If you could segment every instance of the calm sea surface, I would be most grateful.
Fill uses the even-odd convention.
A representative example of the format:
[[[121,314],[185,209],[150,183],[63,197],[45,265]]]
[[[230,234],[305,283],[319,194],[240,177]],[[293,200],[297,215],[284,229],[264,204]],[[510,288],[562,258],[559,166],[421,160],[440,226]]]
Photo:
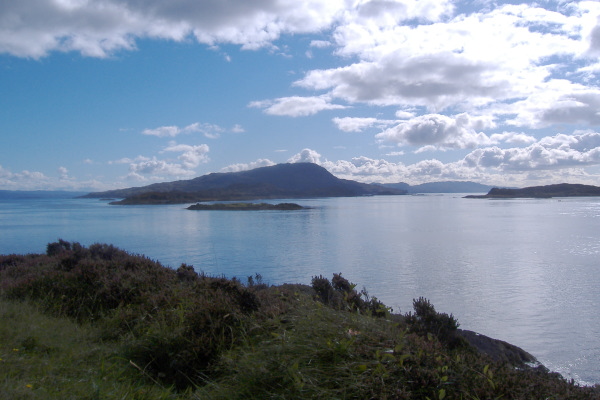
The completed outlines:
[[[484,200],[463,199],[460,195],[428,195],[296,200],[299,204],[313,208],[300,211],[190,211],[181,206],[110,206],[105,202],[87,199],[0,199],[0,253],[44,253],[46,244],[59,238],[84,244],[110,243],[130,252],[142,254],[175,268],[184,262],[209,274],[221,274],[242,279],[259,272],[266,283],[310,283],[311,277],[322,274],[327,277],[339,272],[398,312],[411,311],[413,298],[425,296],[441,311],[454,314],[461,326],[521,346],[548,367],[582,383],[600,383],[600,241],[600,198]]]

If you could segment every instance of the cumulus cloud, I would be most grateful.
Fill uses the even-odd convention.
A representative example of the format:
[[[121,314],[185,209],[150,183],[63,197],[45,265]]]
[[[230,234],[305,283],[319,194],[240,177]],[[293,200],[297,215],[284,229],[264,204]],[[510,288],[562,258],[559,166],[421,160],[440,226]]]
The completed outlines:
[[[276,164],[268,159],[260,159],[253,162],[247,163],[239,163],[227,166],[221,169],[221,172],[238,172],[252,169],[262,167],[271,166]]]
[[[419,116],[403,122],[376,135],[377,139],[383,142],[391,142],[403,146],[435,146],[443,149],[448,148],[464,149],[476,147],[490,142],[490,138],[485,134],[476,130],[495,127],[495,122],[489,118],[468,116],[468,114],[460,114],[454,117],[437,114]]]
[[[575,99],[588,106],[564,107],[560,100],[561,95],[571,98],[568,92],[576,89],[576,83],[553,78],[553,74],[561,69],[574,71],[574,59],[584,60],[588,45],[584,33],[589,30],[593,48],[597,35],[597,17],[600,13],[600,8],[588,2],[572,5],[571,13],[562,13],[530,4],[512,5],[508,4],[477,12],[451,15],[453,5],[443,2],[429,18],[437,23],[421,24],[398,24],[396,20],[385,20],[404,13],[386,13],[384,6],[411,8],[411,1],[402,5],[384,1],[363,3],[362,11],[347,14],[349,18],[336,27],[333,35],[338,54],[359,59],[353,64],[334,68],[308,71],[295,85],[308,89],[325,91],[334,99],[338,98],[350,103],[363,103],[380,106],[424,107],[435,113],[451,109],[471,112],[485,108],[489,115],[514,115],[521,125],[535,127],[539,122],[574,121],[594,121],[594,98]],[[537,101],[552,92],[554,101],[549,102],[535,115],[522,107],[524,101],[531,103],[540,92],[544,92]]]
[[[183,167],[186,169],[193,169],[202,163],[205,163],[209,161],[208,154],[209,150],[209,146],[205,144],[192,146],[192,145],[177,144],[173,143],[163,150],[166,152],[178,152],[182,154],[178,158],[181,162]]]
[[[415,184],[426,182],[448,180],[472,180],[492,185],[509,186],[524,186],[536,184],[563,182],[596,184],[600,176],[591,174],[585,171],[583,167],[600,166],[600,133],[589,131],[575,133],[571,135],[561,134],[545,137],[525,147],[501,148],[497,146],[490,146],[474,149],[462,159],[452,162],[445,162],[435,159],[428,159],[409,164],[361,156],[346,160],[331,161],[325,159],[315,150],[305,149],[291,158],[288,162],[312,162],[322,166],[338,177],[365,182],[389,183],[404,182]]]
[[[348,107],[336,104],[332,104],[327,96],[313,97],[292,96],[273,100],[255,101],[250,103],[248,107],[261,108],[267,114],[281,116],[288,116],[295,117],[312,115],[325,110],[344,109]]]
[[[163,160],[159,160],[155,157],[148,160],[130,164],[129,169],[130,173],[136,176],[189,176],[193,174],[193,172],[183,167],[182,165],[174,163],[170,163]]]
[[[319,164],[321,163],[320,159],[321,155],[317,152],[311,149],[303,149],[301,152],[294,155],[288,159],[287,163],[301,163],[305,162]]]
[[[498,133],[490,135],[490,143],[497,144],[502,142],[510,144],[518,144],[525,145],[533,143],[536,141],[536,138],[530,135],[524,133],[510,132],[504,132],[502,133]]]
[[[134,159],[125,158],[111,162],[114,164],[129,164],[129,172],[128,179],[140,181],[157,180],[163,178],[181,177],[186,178],[196,175],[195,169],[201,164],[209,161],[209,146],[205,144],[197,145],[178,144],[172,141],[161,153],[180,153],[176,160],[172,159],[158,159],[156,156],[152,157],[139,156]]]
[[[135,40],[139,38],[156,38],[180,41],[193,37],[197,42],[213,45],[220,43],[234,43],[250,49],[268,46],[285,33],[315,32],[330,26],[344,7],[343,0],[320,1],[310,0],[301,2],[273,0],[253,1],[232,0],[226,1],[206,1],[182,0],[177,2],[125,0],[82,1],[72,0],[51,1],[47,0],[21,0],[17,2],[1,2],[0,10],[0,51],[18,56],[40,58],[52,51],[76,51],[88,56],[105,57],[119,50],[130,50],[135,48]]]
[[[12,172],[0,165],[0,185],[3,189],[10,190],[59,190],[82,191],[90,191],[94,189],[102,190],[111,188],[95,180],[91,180],[79,181],[69,176],[67,168],[61,166],[57,170],[58,176],[48,176],[41,172],[35,171],[24,170],[20,172]]]
[[[493,168],[500,172],[505,172],[539,170],[550,170],[560,168],[574,168],[600,164],[600,134],[595,132],[588,132],[579,134],[569,135],[561,134],[544,138],[527,147],[502,149],[494,146],[474,150],[464,158],[464,162],[470,166],[480,168]]]
[[[44,175],[43,173],[39,172],[24,170],[18,173],[14,173],[9,170],[4,168],[0,164],[0,186],[7,189],[37,189],[43,187],[49,183],[51,179]]]
[[[539,120],[542,125],[548,125],[558,123],[563,123],[595,125],[600,124],[600,90],[596,89],[591,89],[580,93],[566,94],[548,107],[540,112]]]
[[[376,136],[380,144],[416,147],[419,154],[431,150],[460,150],[461,160],[448,164],[431,158],[408,165],[361,157],[346,161],[329,162],[314,150],[306,149],[290,158],[290,162],[316,162],[345,177],[365,179],[496,179],[525,179],[523,174],[557,176],[559,169],[582,176],[578,169],[598,163],[598,133],[581,131],[536,139],[534,129],[570,124],[595,129],[600,123],[600,92],[596,77],[600,69],[600,3],[591,1],[521,3],[485,2],[486,8],[461,8],[467,3],[448,0],[365,0],[350,2],[343,0],[176,1],[148,0],[22,0],[0,2],[0,53],[38,59],[54,52],[76,52],[89,57],[108,57],[120,51],[134,50],[139,39],[163,39],[175,41],[195,41],[218,49],[221,44],[234,44],[246,49],[270,48],[273,54],[294,54],[277,41],[284,35],[316,33],[305,49],[316,54],[332,52],[330,67],[305,71],[292,85],[293,90],[307,90],[309,95],[294,95],[252,102],[248,105],[269,115],[297,117],[366,106],[374,113],[363,117],[336,117],[331,120],[343,132],[359,132],[374,128],[381,130]],[[157,157],[124,158],[111,164],[129,164],[131,177],[142,179],[161,176],[191,176],[199,165],[208,161],[209,146],[170,143]],[[240,124],[228,129],[212,124],[197,122],[186,126],[168,125],[143,130],[141,134],[171,139],[196,132],[214,140],[225,132],[244,132]],[[0,168],[0,183],[52,180],[38,172],[23,171],[15,173]],[[253,163],[228,166],[230,170],[269,164],[271,160],[261,159]],[[396,108],[395,120],[379,116]],[[57,174],[66,178],[69,172],[65,169]],[[401,157],[404,151],[388,152]]]
[[[347,66],[326,70],[314,70],[307,73],[305,77],[296,82],[297,86],[315,90],[330,90],[330,96],[352,103],[366,103],[381,106],[401,105],[424,106],[432,110],[442,110],[459,103],[472,103],[483,104],[492,102],[495,97],[506,98],[505,91],[507,87],[506,82],[491,82],[483,77],[492,66],[479,62],[473,61],[452,53],[408,57],[400,53],[393,53],[375,61],[365,61]]]
[[[538,93],[555,71],[565,66],[560,59],[578,60],[577,67],[584,71],[586,62],[600,51],[599,5],[595,2],[578,2],[570,4],[568,9],[550,4],[502,4],[473,11],[461,9],[462,4],[447,0],[375,0],[358,2],[310,0],[300,2],[284,0],[202,2],[185,0],[175,2],[127,0],[78,1],[23,0],[0,4],[0,52],[25,57],[42,57],[53,51],[76,51],[88,56],[105,57],[119,50],[133,50],[139,38],[156,38],[180,41],[192,39],[215,47],[222,43],[233,43],[248,49],[270,46],[283,35],[301,33],[319,33],[319,38],[310,41],[310,48],[333,48],[336,54],[357,61],[353,64],[329,69],[308,71],[295,85],[313,90],[326,90],[328,98],[293,96],[251,103],[271,115],[304,116],[345,107],[332,102],[337,98],[346,102],[379,105],[422,106],[434,114],[453,108],[455,112],[472,111],[473,107],[513,103],[512,111],[518,111],[516,104]],[[583,121],[594,125],[599,118],[593,112],[598,100],[583,93],[572,95],[561,90],[562,98],[533,114],[519,115],[513,121],[525,124]],[[172,138],[185,132],[185,128],[166,126],[147,130],[145,134]],[[206,132],[207,137],[217,136],[219,132]],[[502,107],[491,107],[490,112],[501,111]]]
[[[0,51],[23,57],[42,57],[53,51],[77,51],[88,56],[105,57],[119,50],[130,50],[135,48],[135,40],[142,38],[156,38],[180,41],[191,38],[211,46],[221,43],[233,43],[249,49],[269,46],[284,34],[321,32],[339,24],[371,24],[396,25],[402,21],[417,19],[424,21],[437,21],[444,16],[450,14],[453,8],[451,1],[423,0],[381,0],[363,1],[351,4],[343,0],[306,0],[302,1],[276,0],[246,1],[242,0],[210,1],[181,0],[176,2],[127,0],[80,1],[76,0],[21,0],[17,2],[2,2],[0,8]],[[323,47],[328,40],[316,40],[311,43],[315,47]]]

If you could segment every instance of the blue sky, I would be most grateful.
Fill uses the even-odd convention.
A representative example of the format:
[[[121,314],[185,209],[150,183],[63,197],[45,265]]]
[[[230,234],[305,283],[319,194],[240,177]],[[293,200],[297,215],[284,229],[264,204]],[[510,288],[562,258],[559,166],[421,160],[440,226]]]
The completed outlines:
[[[595,1],[554,1],[524,2],[417,0],[181,0],[173,3],[159,0],[24,0],[0,3],[0,189],[17,190],[50,189],[101,190],[191,178],[213,172],[236,171],[285,162],[316,162],[340,178],[369,182],[405,182],[413,184],[447,180],[468,180],[494,185],[521,186],[562,182],[600,184],[600,3]]]

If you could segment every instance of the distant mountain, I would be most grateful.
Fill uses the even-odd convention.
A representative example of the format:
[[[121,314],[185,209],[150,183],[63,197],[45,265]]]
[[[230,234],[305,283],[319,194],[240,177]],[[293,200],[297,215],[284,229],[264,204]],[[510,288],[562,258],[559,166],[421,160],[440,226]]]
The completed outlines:
[[[121,198],[125,199],[112,204],[167,204],[217,200],[239,200],[277,198],[338,197],[347,197],[371,195],[390,195],[407,194],[404,191],[379,185],[361,183],[337,178],[324,168],[312,163],[295,163],[293,164],[282,164],[245,171],[228,173],[213,173],[188,180],[152,184],[147,186],[90,193],[81,197],[90,198]]]
[[[492,188],[486,195],[474,196],[465,196],[468,198],[540,198],[563,197],[599,196],[600,196],[600,187],[590,185],[574,184],[569,184],[563,183],[561,184],[557,184],[542,186],[527,187],[520,189],[510,189]]]
[[[468,181],[444,181],[442,182],[431,182],[412,186],[406,183],[383,184],[382,186],[396,189],[405,190],[409,193],[486,193],[494,187],[477,183]]]

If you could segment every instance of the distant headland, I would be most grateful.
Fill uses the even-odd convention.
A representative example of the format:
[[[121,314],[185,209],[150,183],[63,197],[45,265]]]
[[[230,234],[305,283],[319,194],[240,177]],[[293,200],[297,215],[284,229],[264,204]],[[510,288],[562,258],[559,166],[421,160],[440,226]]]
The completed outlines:
[[[526,187],[521,189],[493,188],[485,195],[469,195],[464,198],[474,198],[478,199],[487,198],[501,199],[506,198],[541,198],[566,197],[600,196],[600,187],[590,185],[561,183],[550,185]]]

